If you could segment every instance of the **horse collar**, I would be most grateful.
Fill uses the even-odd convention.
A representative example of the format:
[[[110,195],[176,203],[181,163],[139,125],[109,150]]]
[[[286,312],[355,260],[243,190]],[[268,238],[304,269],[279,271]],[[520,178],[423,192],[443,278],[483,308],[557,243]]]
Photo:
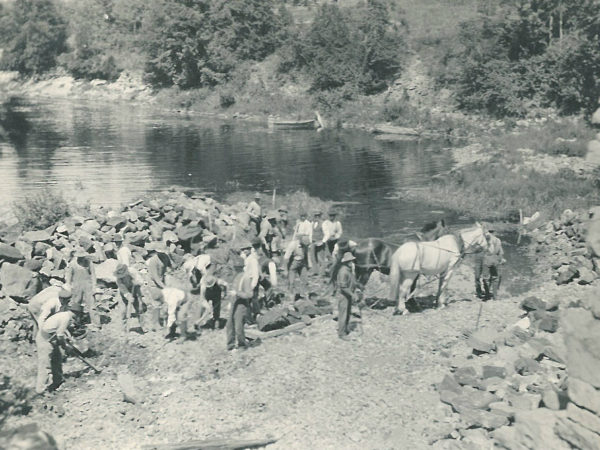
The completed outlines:
[[[465,252],[465,244],[464,240],[461,235],[458,231],[455,235],[459,249],[459,254],[462,256],[464,256]]]

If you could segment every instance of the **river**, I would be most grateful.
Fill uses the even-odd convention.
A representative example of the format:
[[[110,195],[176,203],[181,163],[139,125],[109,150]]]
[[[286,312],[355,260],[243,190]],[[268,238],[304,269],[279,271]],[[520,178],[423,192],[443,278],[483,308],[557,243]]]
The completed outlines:
[[[397,243],[427,222],[444,216],[452,224],[464,224],[468,219],[448,212],[403,200],[400,193],[426,185],[433,176],[452,168],[453,161],[446,142],[422,140],[398,142],[383,142],[362,131],[342,130],[270,130],[267,125],[233,120],[219,120],[198,115],[186,115],[133,104],[66,100],[27,100],[14,98],[1,109],[4,142],[0,142],[0,206],[5,210],[25,196],[49,188],[61,191],[66,198],[111,206],[117,206],[138,198],[145,193],[162,190],[174,185],[206,191],[220,197],[237,190],[260,191],[266,194],[303,190],[313,196],[341,203],[346,234],[352,237],[382,236]],[[524,257],[511,242],[507,242],[507,254],[517,261]]]

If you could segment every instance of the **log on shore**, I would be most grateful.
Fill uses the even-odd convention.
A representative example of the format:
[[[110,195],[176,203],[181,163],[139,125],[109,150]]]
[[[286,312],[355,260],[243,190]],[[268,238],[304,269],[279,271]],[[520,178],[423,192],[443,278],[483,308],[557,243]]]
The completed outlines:
[[[235,439],[220,439],[198,440],[190,441],[181,443],[165,444],[150,444],[141,446],[142,450],[238,450],[252,448],[265,447],[276,442],[278,440],[271,438],[269,439],[255,439],[251,440]]]

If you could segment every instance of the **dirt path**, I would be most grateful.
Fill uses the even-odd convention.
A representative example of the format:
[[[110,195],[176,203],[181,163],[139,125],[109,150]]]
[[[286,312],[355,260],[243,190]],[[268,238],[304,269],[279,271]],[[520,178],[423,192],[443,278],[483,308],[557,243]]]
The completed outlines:
[[[479,307],[479,302],[460,300],[441,310],[430,310],[402,317],[391,316],[392,309],[363,312],[363,335],[355,331],[356,340],[347,343],[336,338],[334,321],[328,320],[305,328],[302,333],[266,340],[259,346],[243,352],[225,352],[224,331],[207,331],[196,341],[181,344],[167,343],[157,332],[126,339],[110,324],[101,331],[102,355],[92,360],[105,369],[100,376],[85,372],[79,377],[71,376],[56,394],[33,402],[33,411],[26,417],[11,417],[6,426],[35,422],[54,435],[65,449],[106,448],[133,449],[149,443],[164,443],[218,437],[259,438],[274,436],[280,440],[270,448],[426,448],[431,441],[443,436],[451,419],[433,386],[443,378],[455,357],[469,357],[463,334],[474,329]],[[6,374],[33,384],[35,373],[35,346],[22,343],[0,355],[0,363]],[[500,328],[516,321],[519,313],[517,298],[485,303],[480,325]],[[144,403],[132,404],[123,402],[116,375],[124,370],[131,373],[144,397]],[[453,299],[464,298],[470,289],[469,268],[464,267],[450,285]],[[69,359],[64,371],[76,375],[83,366],[76,360]]]

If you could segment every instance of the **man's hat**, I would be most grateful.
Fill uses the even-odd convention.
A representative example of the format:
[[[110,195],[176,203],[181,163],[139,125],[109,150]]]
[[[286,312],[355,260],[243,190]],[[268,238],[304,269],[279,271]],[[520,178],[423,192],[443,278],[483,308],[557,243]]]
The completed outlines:
[[[253,238],[251,243],[252,247],[260,247],[262,244],[262,240],[260,238],[256,237],[254,238]]]
[[[487,223],[485,226],[485,228],[487,231],[492,233],[495,232],[495,228],[494,224],[490,223]]]
[[[115,273],[114,273],[116,277],[120,278],[124,276],[128,273],[128,267],[124,264],[120,263],[116,268]]]
[[[210,287],[214,286],[217,280],[215,276],[211,274],[209,274],[205,276],[205,281],[206,287],[210,288]]]
[[[72,292],[70,288],[63,286],[60,290],[58,294],[58,297],[61,299],[67,299],[72,297]]]
[[[299,210],[299,214],[300,218],[302,216],[307,216],[307,214],[305,210]]]
[[[318,210],[315,210],[314,212],[314,216],[321,216],[322,214],[322,212]]]
[[[331,209],[328,211],[328,215],[331,216],[335,216],[337,215],[337,211],[335,209]]]
[[[342,260],[340,261],[343,263],[350,261],[352,261],[356,259],[354,255],[350,252],[346,252],[343,256]]]
[[[257,191],[254,195],[254,199],[261,199],[261,194],[258,192]]]
[[[285,205],[281,205],[278,209],[279,212],[286,212],[287,214],[288,210],[287,207]]]
[[[276,220],[278,217],[278,215],[273,211],[269,211],[266,217],[267,220]]]

